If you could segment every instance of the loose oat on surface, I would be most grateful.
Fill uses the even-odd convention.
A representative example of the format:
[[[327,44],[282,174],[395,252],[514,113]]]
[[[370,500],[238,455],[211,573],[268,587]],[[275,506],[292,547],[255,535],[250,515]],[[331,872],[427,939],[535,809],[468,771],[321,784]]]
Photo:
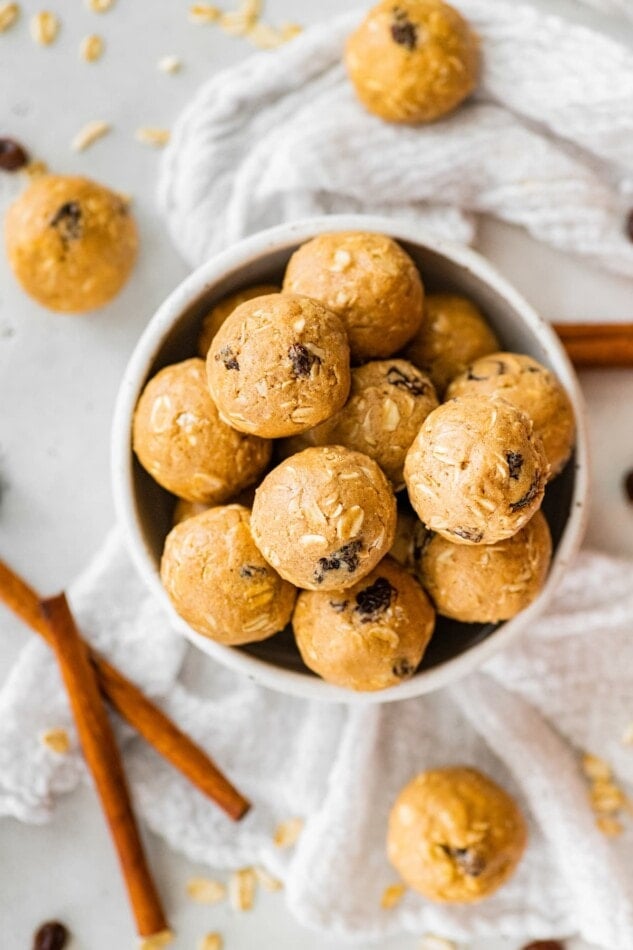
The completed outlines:
[[[85,37],[80,44],[80,56],[84,61],[92,63],[100,59],[104,50],[104,42],[102,38],[94,33]]]
[[[258,883],[266,890],[270,892],[276,892],[283,889],[283,882],[271,874],[262,866],[255,866],[254,870]]]
[[[197,946],[197,950],[222,950],[224,943],[222,936],[217,932],[213,932],[205,935],[200,939]]]
[[[13,2],[0,3],[0,33],[4,32],[10,28],[18,19],[20,12],[20,8],[18,4]]]
[[[255,895],[256,879],[254,870],[250,867],[246,867],[232,873],[229,879],[229,884],[228,889],[231,906],[236,910],[241,911],[250,911],[254,905]]]
[[[165,55],[157,62],[157,68],[161,71],[167,74],[174,74],[180,71],[182,67],[182,62],[179,57],[172,55]]]
[[[42,744],[55,753],[59,755],[66,755],[71,749],[70,738],[67,732],[64,728],[55,728],[44,732],[41,736],[41,740]]]
[[[400,903],[406,893],[407,887],[402,883],[394,883],[386,887],[381,897],[380,906],[384,909],[392,909]]]
[[[603,834],[608,837],[616,837],[623,833],[624,827],[620,821],[610,816],[601,816],[596,818],[596,825]]]
[[[279,824],[275,830],[273,841],[276,847],[281,848],[288,848],[292,846],[296,843],[300,836],[304,826],[304,819],[297,817],[286,820]]]
[[[106,12],[112,8],[116,0],[86,0],[86,4],[93,12],[100,13]]]
[[[213,879],[202,877],[196,877],[189,880],[186,885],[186,891],[189,898],[197,903],[210,904],[216,904],[224,900],[226,896],[227,890],[226,886],[221,882]]]
[[[49,45],[53,43],[56,38],[60,28],[60,22],[56,15],[48,11],[42,11],[32,16],[30,22],[30,30],[33,40],[41,45]]]
[[[628,724],[622,734],[621,740],[624,745],[633,745],[633,721]]]
[[[163,147],[168,144],[171,135],[170,130],[160,127],[142,126],[137,129],[135,133],[136,140],[142,144],[149,145],[153,147]]]
[[[78,152],[83,151],[88,148],[97,141],[107,135],[111,129],[111,124],[103,120],[92,120],[82,127],[74,137],[71,142],[71,149]]]
[[[431,934],[426,934],[422,939],[419,946],[419,950],[457,950],[457,944],[443,937]]]
[[[204,3],[197,3],[189,6],[189,18],[192,22],[199,23],[216,23],[220,18],[222,11],[215,5]]]
[[[595,781],[608,781],[612,776],[612,771],[611,767],[606,761],[599,757],[589,753],[585,753],[582,757],[581,763],[582,769],[586,777]]]

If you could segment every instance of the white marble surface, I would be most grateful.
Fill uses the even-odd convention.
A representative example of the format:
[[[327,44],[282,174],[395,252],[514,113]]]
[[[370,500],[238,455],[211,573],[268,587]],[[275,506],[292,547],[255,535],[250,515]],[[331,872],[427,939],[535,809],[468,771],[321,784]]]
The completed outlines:
[[[195,88],[209,73],[249,53],[248,45],[209,26],[194,26],[186,20],[187,3],[143,3],[119,0],[111,12],[98,17],[81,4],[50,0],[48,7],[61,15],[63,26],[57,43],[44,50],[30,41],[27,16],[42,7],[36,0],[22,0],[22,22],[0,38],[0,131],[21,140],[56,171],[86,173],[132,195],[144,242],[140,263],[128,288],[111,306],[88,318],[59,317],[42,310],[20,293],[0,256],[0,553],[47,593],[67,583],[96,548],[113,518],[108,469],[108,434],[116,385],[134,342],[157,304],[185,273],[156,218],[153,194],[158,155],[134,142],[133,131],[140,125],[169,125]],[[131,924],[109,841],[92,795],[85,790],[61,802],[52,822],[46,827],[23,827],[10,820],[0,821],[0,947],[15,950],[28,947],[34,926],[53,915],[66,920],[77,936],[73,947],[100,950],[133,945]],[[633,319],[632,282],[603,274],[538,245],[509,227],[483,221],[478,245],[545,315],[558,319]],[[625,469],[633,465],[633,372],[583,373],[592,438],[595,485],[588,542],[609,551],[633,554],[633,508],[625,503],[620,480]],[[193,907],[184,900],[183,885],[196,869],[152,837],[149,852],[178,937],[177,950],[193,947],[204,930],[222,930],[228,950],[264,947],[338,950],[342,943],[301,930],[285,913],[280,895],[263,895],[253,914],[236,916],[227,911]],[[305,24],[343,8],[341,0],[268,0],[270,21],[295,20]],[[29,634],[3,612],[0,616],[0,679],[4,676]],[[82,155],[71,153],[68,142],[80,126],[97,117],[113,122],[113,134]],[[93,66],[80,62],[76,51],[81,37],[96,31],[107,41],[104,59]],[[168,52],[183,59],[183,73],[172,77],[156,71],[156,60]],[[414,950],[416,939],[410,937],[382,942],[383,950]],[[501,940],[485,942],[485,950],[513,950],[517,944]],[[570,9],[570,0],[550,0],[544,5]],[[8,198],[7,176],[0,184],[0,200]]]

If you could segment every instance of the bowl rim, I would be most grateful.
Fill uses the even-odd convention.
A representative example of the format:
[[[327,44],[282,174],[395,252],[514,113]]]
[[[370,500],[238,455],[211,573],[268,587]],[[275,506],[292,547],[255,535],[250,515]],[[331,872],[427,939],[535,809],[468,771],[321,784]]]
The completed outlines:
[[[341,214],[306,218],[260,231],[230,246],[198,267],[169,294],[153,315],[134,348],[122,378],[116,400],[111,433],[111,476],[116,518],[134,565],[154,596],[163,604],[174,628],[181,632],[192,644],[223,665],[268,688],[301,698],[358,705],[370,705],[412,698],[452,684],[480,666],[529,627],[544,610],[581,543],[588,516],[589,488],[589,464],[586,413],[578,379],[562,344],[550,326],[488,260],[472,248],[435,236],[411,221],[379,215]],[[538,597],[523,611],[459,655],[398,685],[376,692],[357,692],[330,684],[317,677],[282,668],[240,650],[219,644],[195,632],[176,612],[164,590],[142,532],[134,500],[133,459],[131,444],[131,425],[134,408],[152,362],[178,318],[197,299],[233,269],[246,266],[273,252],[308,240],[319,233],[349,230],[379,232],[439,254],[487,284],[520,318],[545,349],[572,402],[576,425],[576,471],[569,516],[550,566],[548,578]]]

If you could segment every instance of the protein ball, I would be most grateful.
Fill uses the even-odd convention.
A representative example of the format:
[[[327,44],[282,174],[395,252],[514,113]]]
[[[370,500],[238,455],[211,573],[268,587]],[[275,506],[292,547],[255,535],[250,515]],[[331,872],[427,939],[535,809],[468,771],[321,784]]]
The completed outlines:
[[[498,395],[525,412],[532,420],[535,432],[541,437],[553,478],[560,472],[570,457],[575,439],[575,422],[573,408],[568,395],[554,374],[530,356],[506,352],[496,352],[471,364],[465,372],[451,383],[447,394],[449,398],[472,394]]]
[[[513,798],[493,781],[475,769],[464,767],[448,767],[428,771],[419,775],[403,788],[395,802],[389,816],[387,843],[388,857],[407,885],[432,901],[450,903],[472,903],[488,897],[510,878],[522,857],[527,841],[526,821]]]
[[[405,123],[429,123],[454,110],[476,87],[479,68],[478,38],[455,8],[437,0],[384,0],[371,9],[359,27],[348,39],[345,55],[346,67],[357,96],[368,111],[390,122]]]
[[[271,457],[271,442],[240,433],[222,421],[208,391],[204,362],[196,357],[183,362],[165,367],[148,382],[137,404],[133,422],[133,447],[141,464],[161,486],[174,494],[191,502],[218,504],[233,497],[257,479],[266,467]]]
[[[207,371],[210,390],[223,418],[230,424],[241,431],[274,438],[296,434],[319,424],[342,408],[350,389],[349,347],[344,327],[337,316],[317,301],[295,294],[274,294],[252,299],[240,305],[226,320],[212,341],[207,360]]]
[[[426,296],[424,320],[418,332],[408,345],[405,354],[409,360],[429,375],[439,395],[442,396],[451,380],[464,371],[471,362],[499,349],[499,341],[478,308],[469,300],[461,296],[445,293],[437,293]]]
[[[249,510],[239,504],[212,508],[177,525],[167,537],[161,563],[161,579],[176,611],[197,633],[229,646],[264,640],[283,629],[290,620],[297,591],[279,576],[262,557],[251,536]]]
[[[336,685],[360,691],[374,691],[394,686],[413,675],[421,660],[434,628],[435,614],[429,599],[416,580],[394,561],[387,557],[368,575],[348,589],[329,591],[302,591],[298,597],[292,621],[297,645],[305,664],[325,680]]]
[[[70,313],[81,313],[99,308],[113,298],[125,284],[135,263],[138,247],[137,229],[126,201],[110,190],[85,178],[45,175],[34,180],[9,208],[5,223],[5,239],[10,266],[25,291],[42,305],[52,310]]]
[[[197,345],[197,350],[200,357],[206,359],[212,341],[218,331],[228,317],[239,305],[254,298],[279,292],[279,286],[270,284],[258,284],[238,291],[220,300],[203,319],[202,326]]]
[[[352,370],[350,396],[342,410],[327,421],[292,440],[291,449],[297,450],[296,445],[342,445],[366,454],[377,462],[397,490],[404,486],[403,469],[405,456],[423,421],[438,404],[436,393],[428,377],[407,361],[406,360],[374,361]]]
[[[445,403],[427,417],[409,451],[405,463],[405,478],[411,503],[425,525],[448,539],[460,544],[491,544],[513,535],[525,525],[541,504],[549,468],[540,438],[534,434],[531,420],[516,407],[498,397],[465,396]]]
[[[340,446],[308,448],[284,461],[268,474],[257,490],[252,515],[252,529],[254,540],[264,556],[282,576],[298,587],[314,590],[330,590],[350,587],[369,573],[387,552],[393,543],[396,523],[396,500],[386,477],[376,463],[365,455]]]
[[[494,623],[512,618],[532,602],[543,587],[551,561],[552,543],[548,524],[541,511],[537,511],[526,525],[512,537],[491,545],[467,545],[455,544],[435,534],[422,549],[419,562],[419,578],[433,601],[439,614],[466,623]]]
[[[352,358],[356,363],[370,359],[389,357],[403,347],[417,331],[423,319],[424,291],[419,273],[412,259],[394,240],[382,234],[362,232],[340,232],[319,235],[300,247],[291,257],[287,267],[283,287],[285,291],[307,295],[320,301],[342,319],[348,335]]]

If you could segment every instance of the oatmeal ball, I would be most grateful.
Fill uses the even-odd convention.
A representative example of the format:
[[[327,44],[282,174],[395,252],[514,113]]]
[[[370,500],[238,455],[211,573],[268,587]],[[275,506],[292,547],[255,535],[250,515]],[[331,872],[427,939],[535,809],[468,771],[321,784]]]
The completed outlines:
[[[541,437],[546,455],[551,468],[551,478],[559,473],[571,455],[575,439],[575,423],[573,409],[568,395],[554,374],[534,359],[526,355],[506,352],[496,352],[471,364],[465,372],[451,383],[447,394],[449,398],[472,394],[498,395],[525,412],[532,420],[535,432]]]
[[[208,391],[204,360],[194,358],[165,367],[148,382],[137,404],[133,424],[133,446],[140,463],[163,488],[188,501],[209,504],[218,504],[233,497],[259,477],[271,458],[271,445],[269,441],[237,432],[222,421]]]
[[[263,640],[283,629],[290,620],[297,591],[279,576],[263,558],[253,541],[250,529],[250,512],[246,507],[233,504],[213,508],[190,518],[173,528],[166,540],[161,565],[161,579],[176,611],[197,632],[225,645],[236,645]]]
[[[197,345],[198,354],[201,358],[206,359],[212,340],[224,322],[239,305],[258,296],[273,294],[279,292],[279,286],[270,284],[258,284],[238,291],[220,300],[203,319],[201,330]]]
[[[336,685],[360,691],[374,691],[394,686],[413,675],[421,660],[434,628],[435,614],[429,599],[416,580],[388,556],[366,577],[347,589],[327,591],[304,591],[299,594],[292,622],[298,648],[306,665],[325,680]]]
[[[395,537],[394,542],[389,552],[389,556],[395,560],[410,573],[417,576],[422,552],[431,535],[414,512],[399,505],[398,510]]]
[[[513,535],[524,526],[541,504],[549,469],[540,438],[533,433],[531,420],[521,411],[501,398],[482,396],[466,396],[446,402],[428,416],[407,455],[405,466],[405,479],[412,505],[426,526],[450,540],[463,544],[491,544]]]
[[[384,0],[369,11],[363,22],[348,39],[345,56],[346,67],[357,96],[368,111],[390,122],[409,123],[429,123],[454,110],[474,89],[478,80],[479,56],[477,37],[454,7],[437,0]]]
[[[418,332],[408,345],[405,356],[429,376],[441,397],[451,380],[466,369],[469,363],[498,349],[500,343],[491,328],[476,306],[466,298],[449,293],[437,293],[427,295],[425,305],[425,318]]]
[[[207,359],[207,371],[210,390],[223,419],[240,431],[273,438],[293,435],[317,425],[338,411],[346,401],[350,388],[349,348],[344,327],[337,316],[317,301],[294,294],[273,294],[255,298],[240,305],[226,320],[214,338]]]
[[[252,515],[252,531],[255,542],[265,557],[281,575],[298,587],[314,590],[331,590],[350,587],[368,574],[393,544],[396,521],[396,500],[386,477],[376,463],[369,457],[341,446],[311,447],[284,461],[269,473],[257,490]]]
[[[362,232],[340,232],[319,235],[300,247],[292,256],[288,264],[284,280],[284,291],[307,295],[320,301],[342,319],[348,335],[352,357],[355,362],[363,362],[369,359],[388,357],[402,348],[417,331],[423,319],[424,291],[419,273],[412,259],[394,240],[382,234]]]
[[[5,222],[5,239],[10,266],[25,291],[42,305],[52,310],[70,313],[81,313],[101,307],[118,293],[129,277],[137,256],[138,240],[137,229],[126,202],[119,195],[88,179],[76,177],[45,175],[34,180],[9,208]]]
[[[422,549],[419,564],[419,578],[433,601],[439,614],[466,623],[494,623],[512,618],[531,603],[539,593],[545,581],[551,560],[552,544],[548,524],[541,511],[537,511],[524,528],[511,537],[492,545],[469,545],[455,544],[435,534]]]
[[[527,841],[527,824],[517,805],[507,792],[477,770],[465,767],[448,767],[428,771],[417,776],[402,789],[393,806],[389,817],[387,847],[389,859],[407,885],[433,901],[449,903],[472,903],[488,897],[512,876],[523,854]]]
[[[350,396],[342,410],[321,425],[291,440],[291,448],[301,441],[306,445],[342,445],[366,454],[377,462],[397,490],[404,486],[403,469],[405,456],[423,421],[438,404],[436,393],[428,377],[407,361],[398,359],[387,361],[374,361],[352,370]]]

